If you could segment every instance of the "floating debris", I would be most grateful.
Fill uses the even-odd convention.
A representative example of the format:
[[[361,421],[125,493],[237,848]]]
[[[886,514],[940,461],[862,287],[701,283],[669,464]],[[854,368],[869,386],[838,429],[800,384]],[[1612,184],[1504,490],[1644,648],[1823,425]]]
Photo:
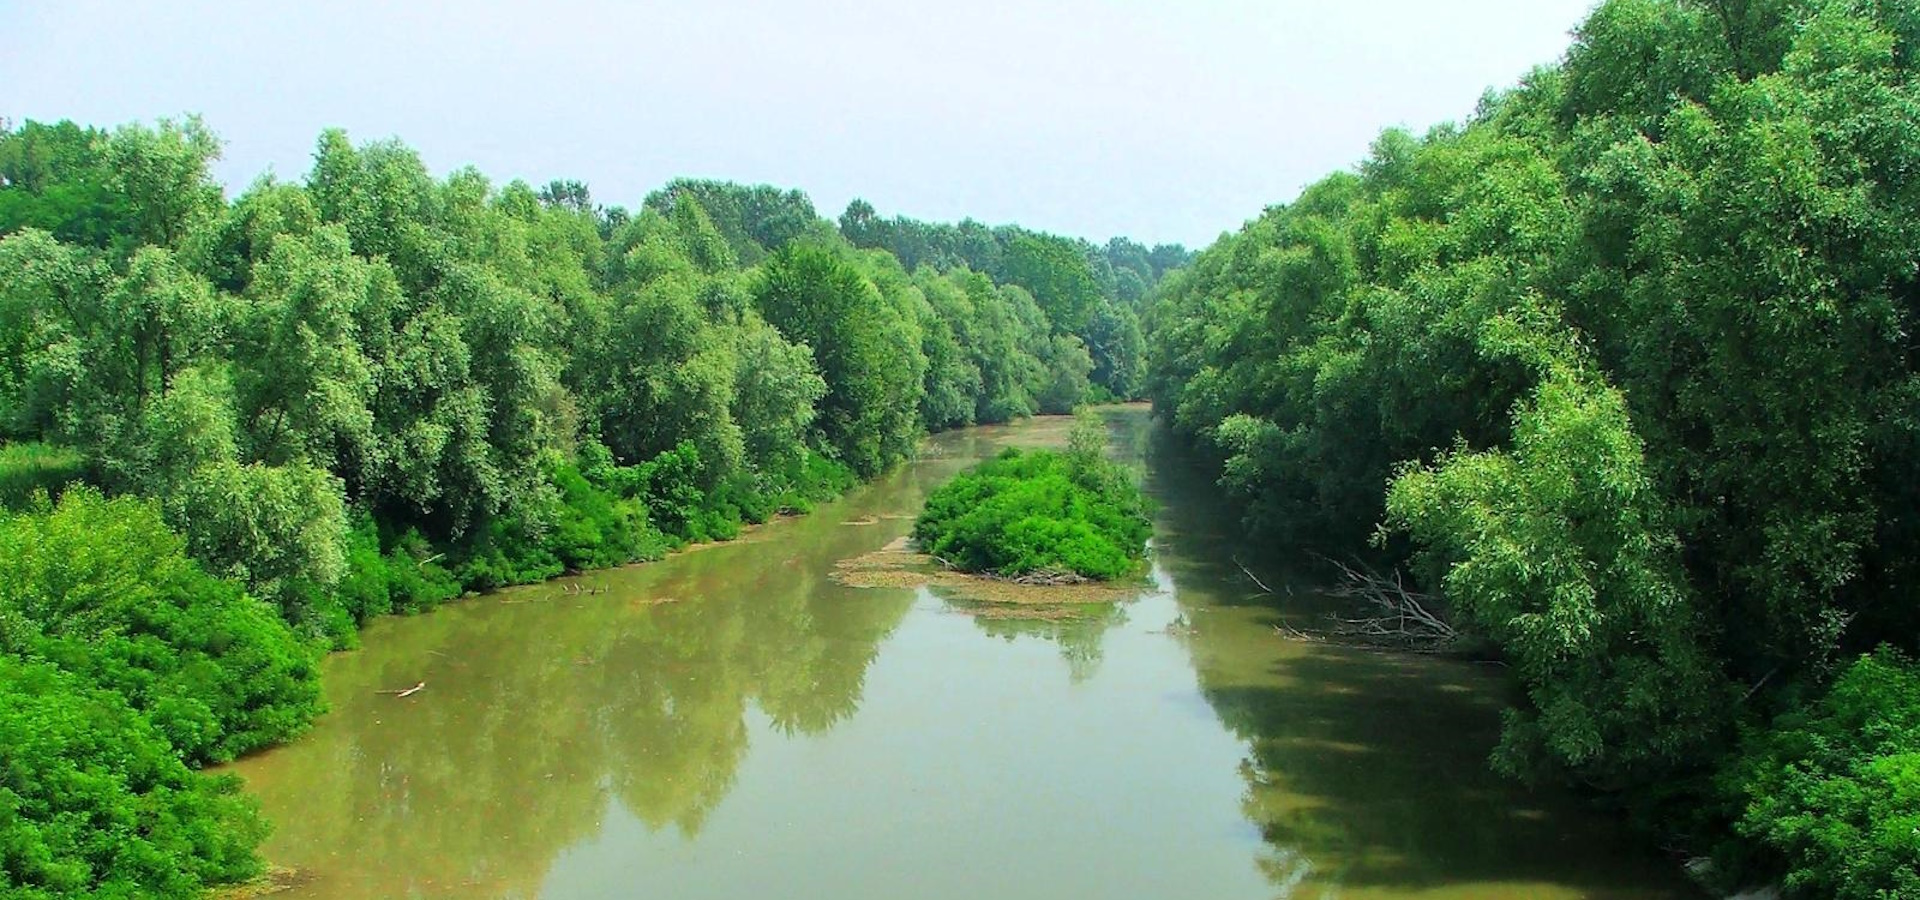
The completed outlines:
[[[960,610],[981,618],[1059,620],[1090,617],[1102,611],[1098,607],[1139,596],[1142,586],[1133,583],[1057,582],[1038,580],[1017,580],[960,572],[927,554],[915,550],[907,537],[901,537],[872,552],[836,562],[831,578],[838,583],[857,588],[917,589],[924,586],[939,588],[954,599],[965,601]]]
[[[243,883],[213,890],[209,895],[210,900],[250,900],[282,893],[311,882],[311,877],[302,871],[287,867],[270,865],[258,876]]]

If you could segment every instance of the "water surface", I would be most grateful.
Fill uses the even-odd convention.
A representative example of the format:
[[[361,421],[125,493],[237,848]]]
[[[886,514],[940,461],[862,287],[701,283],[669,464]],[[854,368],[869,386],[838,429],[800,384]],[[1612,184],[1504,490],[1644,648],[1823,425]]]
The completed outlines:
[[[324,671],[332,710],[306,738],[235,765],[278,828],[264,852],[299,873],[288,898],[1215,898],[1606,898],[1688,898],[1671,865],[1628,839],[1619,824],[1558,793],[1529,791],[1487,772],[1502,688],[1497,673],[1461,663],[1291,642],[1273,631],[1283,616],[1314,616],[1325,601],[1280,577],[1285,562],[1238,547],[1210,488],[1154,440],[1143,408],[1111,411],[1116,456],[1145,466],[1158,510],[1153,577],[1136,600],[1077,621],[1043,622],[981,618],[932,591],[845,588],[829,579],[834,562],[876,549],[906,532],[925,494],[970,461],[1008,444],[1059,444],[1068,424],[1055,419],[936,436],[921,460],[806,517],[665,561],[471,599],[420,617],[377,621],[363,634],[364,649],[330,657]],[[1280,594],[1261,595],[1239,570],[1237,554]],[[389,692],[422,683],[428,686],[404,700]]]

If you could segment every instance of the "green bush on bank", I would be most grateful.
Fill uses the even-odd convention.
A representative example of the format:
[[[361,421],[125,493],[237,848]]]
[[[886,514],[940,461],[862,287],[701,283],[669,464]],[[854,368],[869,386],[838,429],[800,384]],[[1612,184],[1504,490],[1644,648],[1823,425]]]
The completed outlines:
[[[346,541],[347,572],[337,589],[340,604],[359,624],[388,613],[413,613],[429,610],[461,594],[459,579],[438,563],[440,557],[415,528],[393,537],[383,536],[373,517],[362,511],[353,515]]]
[[[90,487],[65,490],[57,505],[42,492],[21,512],[0,515],[0,896],[35,899],[76,896],[198,898],[206,885],[242,880],[259,868],[253,850],[265,831],[251,801],[239,794],[237,780],[200,777],[190,767],[231,758],[299,734],[321,709],[315,648],[297,638],[271,605],[249,596],[236,581],[215,577],[186,555],[185,541],[167,526],[155,501],[104,497]]]
[[[237,583],[213,577],[185,555],[184,541],[166,526],[155,503],[128,498],[106,499],[90,488],[68,490],[56,506],[43,499],[33,510],[0,519],[0,652],[49,661],[95,685],[121,693],[191,763],[221,762],[300,733],[321,708],[315,649],[299,641],[270,606],[245,594]]]
[[[49,900],[74,896],[200,898],[206,885],[244,880],[259,870],[253,848],[266,832],[252,801],[239,793],[236,778],[213,779],[190,771],[156,727],[112,690],[95,687],[55,666],[0,653],[0,780],[0,894],[16,900]]]
[[[1792,895],[1847,900],[1883,900],[1920,896],[1920,666],[1890,647],[1851,663],[1821,700],[1776,720],[1771,730],[1753,735],[1723,781],[1740,812],[1734,828],[1740,837],[1769,849],[1788,865],[1782,882]]]
[[[1084,422],[1069,453],[1009,448],[933,492],[914,528],[914,538],[929,553],[965,571],[1009,577],[1065,572],[1100,581],[1124,577],[1138,570],[1150,532],[1144,496],[1119,467],[1101,457],[1098,442],[1105,432],[1091,433]]]
[[[552,492],[548,508],[540,519],[494,517],[467,545],[457,548],[453,581],[465,589],[477,591],[541,581],[565,573],[655,560],[686,544],[737,538],[743,525],[762,523],[782,512],[802,512],[851,488],[858,481],[851,467],[811,451],[798,455],[781,470],[763,473],[732,473],[714,480],[695,445],[686,441],[638,465],[619,465],[604,444],[588,442],[572,462],[551,458],[547,472]],[[434,605],[438,599],[410,607],[395,602],[393,609],[404,611]],[[436,597],[441,582],[427,576],[422,580]],[[411,555],[417,559],[425,549],[423,541]],[[390,554],[387,564],[390,571],[398,565]],[[426,575],[444,571],[432,565]]]

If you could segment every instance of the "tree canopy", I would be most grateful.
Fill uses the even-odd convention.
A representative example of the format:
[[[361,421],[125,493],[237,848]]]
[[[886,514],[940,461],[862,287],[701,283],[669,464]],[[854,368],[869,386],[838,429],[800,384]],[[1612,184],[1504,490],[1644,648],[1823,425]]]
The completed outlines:
[[[1720,870],[1728,880],[1786,875],[1787,885],[1816,896],[1842,882],[1898,893],[1892,870],[1920,864],[1920,848],[1897,841],[1844,877],[1784,818],[1813,799],[1777,797],[1771,775],[1740,783],[1740,735],[1796,720],[1839,671],[1907,662],[1849,663],[1883,644],[1914,652],[1920,613],[1908,594],[1920,548],[1915,472],[1920,463],[1920,362],[1910,338],[1920,324],[1910,233],[1920,216],[1909,158],[1916,153],[1915,11],[1903,3],[1609,0],[1586,19],[1566,60],[1486,98],[1466,123],[1382,134],[1357,171],[1333,174],[1209,248],[1163,283],[1148,311],[1148,391],[1178,433],[1211,453],[1253,536],[1338,553],[1371,552],[1411,566],[1462,628],[1508,662],[1523,688],[1497,761],[1515,774],[1564,777],[1620,795],[1675,842],[1705,849],[1736,820],[1759,847]],[[1897,803],[1905,783],[1863,774],[1899,765],[1865,747],[1845,762],[1866,805]]]

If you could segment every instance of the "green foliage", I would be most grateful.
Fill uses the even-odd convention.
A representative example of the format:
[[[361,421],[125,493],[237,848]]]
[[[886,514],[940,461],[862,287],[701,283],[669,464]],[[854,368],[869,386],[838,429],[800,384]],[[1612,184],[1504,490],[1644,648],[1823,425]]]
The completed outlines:
[[[57,505],[0,518],[0,617],[16,624],[0,632],[0,651],[43,658],[118,693],[153,720],[159,732],[190,762],[224,761],[299,733],[321,708],[313,650],[296,639],[268,606],[244,594],[238,585],[212,577],[186,556],[183,541],[167,528],[153,503],[129,499],[106,500],[89,488],[68,489]]]
[[[1096,310],[1090,319],[1083,338],[1089,352],[1092,364],[1090,382],[1114,400],[1132,400],[1141,396],[1145,344],[1137,316],[1130,307],[1103,302]]]
[[[817,371],[809,347],[784,340],[778,331],[755,314],[745,315],[735,335],[735,367],[730,414],[741,430],[745,456],[751,467],[763,473],[783,473],[800,464],[809,451],[807,441],[816,413],[816,406],[827,394],[827,384]]]
[[[484,591],[513,585],[535,583],[556,577],[564,573],[566,564],[541,540],[542,536],[529,522],[503,517],[488,519],[482,529],[472,534],[458,550],[460,561],[455,569],[456,576],[467,590]]]
[[[1045,414],[1064,414],[1070,412],[1087,397],[1092,386],[1088,376],[1093,364],[1091,357],[1078,338],[1067,335],[1056,335],[1042,345],[1043,349],[1037,355],[1045,368],[1041,372],[1032,392],[1038,411]]]
[[[840,233],[857,247],[886,249],[908,272],[929,268],[948,276],[978,273],[1019,288],[1035,298],[1050,331],[1072,333],[1092,356],[1092,383],[1108,399],[1139,398],[1145,350],[1137,313],[1150,291],[1170,270],[1186,265],[1192,255],[1179,245],[1163,245],[1150,249],[1124,238],[1113,238],[1102,248],[1083,241],[1006,226],[991,229],[969,219],[956,225],[922,222],[900,216],[881,220],[870,204],[856,198],[839,219]],[[937,428],[949,413],[937,393],[945,379],[967,377],[963,370],[948,367],[938,346],[927,347],[930,367],[928,426]],[[1007,415],[981,412],[978,421],[1003,421]],[[957,333],[966,333],[957,317],[943,312]],[[1072,402],[1056,411],[1064,412],[1087,395],[1076,394]]]
[[[352,633],[354,622],[332,593],[345,571],[345,512],[337,481],[327,472],[307,465],[275,466],[222,462],[196,469],[165,501],[169,521],[187,535],[191,553],[217,575],[238,579],[260,598],[275,604],[289,623],[340,642]]]
[[[783,191],[768,185],[744,186],[724,182],[678,179],[647,197],[647,209],[665,213],[677,211],[683,198],[692,200],[726,241],[735,257],[745,264],[756,264],[770,253],[781,250],[802,237],[819,234],[822,224],[805,194],[794,190]]]
[[[873,476],[910,452],[919,434],[918,402],[926,363],[912,313],[889,301],[852,260],[828,247],[797,243],[772,256],[763,268],[754,296],[760,313],[789,339],[809,346],[828,388],[815,421],[827,445],[860,475]]]
[[[914,527],[914,537],[926,551],[966,571],[1013,577],[1031,574],[1073,574],[1099,580],[1120,578],[1138,572],[1150,531],[1143,498],[1126,474],[1099,456],[1099,450],[1079,448],[1068,454],[1011,449],[977,466],[932,493]]]
[[[414,613],[429,610],[459,595],[461,588],[459,581],[437,561],[442,554],[434,553],[420,532],[411,529],[396,537],[383,537],[372,517],[363,511],[354,513],[346,540],[346,571],[337,588],[338,601],[358,625],[385,613]]]
[[[116,695],[48,665],[0,653],[0,776],[0,893],[21,900],[50,900],[74,896],[143,897],[196,900],[208,885],[243,880],[259,870],[252,848],[266,833],[251,802],[239,794],[237,778],[213,779],[190,772],[157,730]]]
[[[1008,281],[1026,288],[1034,297],[1059,332],[1077,334],[1086,328],[1099,302],[1100,291],[1082,250],[1068,239],[1029,234],[1018,236],[1007,245],[1003,265]]]
[[[0,132],[0,235],[30,227],[52,232],[60,240],[125,254],[142,245],[174,247],[197,225],[207,220],[221,205],[220,189],[207,177],[209,163],[219,155],[219,141],[196,116],[181,122],[162,120],[155,126],[125,125],[109,133],[64,122],[53,125],[26,121],[18,130]]]
[[[396,535],[417,535],[471,587],[525,581],[563,568],[649,555],[617,521],[647,521],[678,541],[728,536],[743,523],[809,504],[851,472],[868,477],[910,454],[923,430],[1067,409],[1087,397],[1094,365],[1125,394],[1130,311],[1104,314],[1096,364],[1085,338],[1064,333],[1029,290],[993,281],[1017,270],[1049,304],[1075,310],[1119,302],[1116,271],[1150,284],[1185,252],[1115,241],[1105,248],[1020,230],[963,224],[953,231],[989,274],[949,267],[912,274],[891,253],[851,251],[798,191],[681,180],[652,195],[638,215],[596,207],[581,183],[497,186],[469,168],[436,181],[415,152],[394,140],[354,146],[339,130],[320,135],[312,169],[299,184],[262,179],[229,205],[205,171],[219,144],[198,120],[104,131],[31,123],[0,136],[0,206],[12,210],[0,251],[0,437],[72,446],[83,469],[112,491],[157,495],[198,558],[278,605],[289,622],[340,643],[373,611],[429,605],[446,591],[438,584],[384,598]],[[642,507],[611,514],[552,468],[603,442],[621,468],[654,467],[650,488],[617,495]],[[344,509],[365,509],[382,539],[347,548]]]
[[[768,496],[773,512],[809,512],[814,504],[839,496],[859,483],[857,474],[845,464],[816,452],[809,451],[784,470],[774,472],[771,481],[775,488]]]
[[[70,449],[42,443],[0,444],[0,509],[18,510],[27,506],[38,492],[45,492],[56,497],[68,485],[80,481],[84,473],[83,459],[79,453]]]
[[[1920,666],[1892,648],[1885,647],[1850,664],[1821,699],[1777,719],[1770,731],[1751,733],[1721,783],[1738,810],[1737,834],[1773,851],[1784,864],[1784,884],[1792,895],[1840,900],[1883,900],[1920,895]]]
[[[546,545],[570,571],[609,567],[647,559],[656,559],[664,554],[667,541],[648,521],[647,508],[639,498],[617,496],[589,482],[576,466],[556,462],[551,469],[551,477],[560,494],[560,511]]]
[[[1697,643],[1699,617],[1679,575],[1677,547],[1648,482],[1641,446],[1629,427],[1622,395],[1575,371],[1556,370],[1517,414],[1512,450],[1448,453],[1432,468],[1406,470],[1393,481],[1386,503],[1390,522],[1407,530],[1433,554],[1456,619],[1499,644],[1529,696],[1527,704],[1510,712],[1497,764],[1511,772],[1532,774],[1531,767],[1550,764],[1605,788],[1643,784],[1699,758],[1709,745],[1728,690]]]

